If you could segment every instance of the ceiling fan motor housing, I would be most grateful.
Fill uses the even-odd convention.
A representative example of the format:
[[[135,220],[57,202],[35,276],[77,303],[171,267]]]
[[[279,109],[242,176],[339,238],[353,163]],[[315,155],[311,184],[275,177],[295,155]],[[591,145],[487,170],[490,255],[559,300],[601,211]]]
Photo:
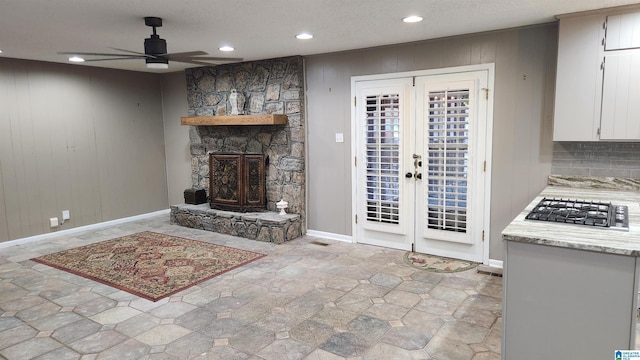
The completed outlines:
[[[157,35],[151,35],[151,37],[146,39],[144,44],[145,50],[145,54],[150,55],[145,60],[146,64],[168,64],[168,58],[161,56],[167,54],[167,49],[166,40],[162,39]]]
[[[151,38],[146,38],[144,42],[145,54],[150,55],[162,55],[167,54],[167,45],[166,40],[159,37],[159,35],[151,35]]]

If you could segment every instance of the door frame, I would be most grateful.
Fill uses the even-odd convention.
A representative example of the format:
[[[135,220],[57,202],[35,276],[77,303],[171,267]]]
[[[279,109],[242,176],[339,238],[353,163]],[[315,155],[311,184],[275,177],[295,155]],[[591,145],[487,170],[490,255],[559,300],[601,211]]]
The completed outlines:
[[[356,99],[356,82],[365,81],[382,80],[437,75],[454,74],[475,71],[487,71],[488,79],[486,94],[488,98],[486,112],[487,120],[484,137],[486,141],[484,157],[486,164],[485,173],[483,217],[483,264],[489,264],[491,209],[491,187],[493,116],[495,65],[494,63],[481,64],[433,69],[403,72],[369,75],[351,76],[351,98]],[[358,243],[356,216],[358,209],[357,169],[355,160],[358,153],[356,137],[357,133],[357,120],[356,107],[352,102],[351,111],[351,159],[352,207],[353,211],[352,218],[353,243]]]

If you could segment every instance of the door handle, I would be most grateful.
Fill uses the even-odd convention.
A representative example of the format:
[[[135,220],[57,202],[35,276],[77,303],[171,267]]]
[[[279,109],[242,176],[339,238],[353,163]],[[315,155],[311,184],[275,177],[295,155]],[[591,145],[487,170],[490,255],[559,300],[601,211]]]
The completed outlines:
[[[407,172],[405,175],[406,178],[412,178],[413,174],[411,172]]]
[[[417,173],[415,175],[416,179],[422,179],[422,173],[415,172]]]

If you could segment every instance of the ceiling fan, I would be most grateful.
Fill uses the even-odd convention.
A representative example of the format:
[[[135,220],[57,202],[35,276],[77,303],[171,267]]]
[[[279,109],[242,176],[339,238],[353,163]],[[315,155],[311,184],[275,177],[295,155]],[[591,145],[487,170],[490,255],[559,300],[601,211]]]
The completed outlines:
[[[144,17],[145,25],[152,27],[153,33],[144,42],[144,53],[123,49],[113,48],[111,49],[126,53],[128,54],[76,52],[61,52],[58,54],[82,56],[98,56],[102,58],[90,59],[85,59],[82,61],[100,61],[115,60],[144,59],[148,68],[157,69],[164,69],[168,68],[169,60],[179,62],[208,66],[215,65],[213,62],[231,62],[242,61],[242,58],[215,57],[203,56],[209,54],[203,51],[196,51],[177,53],[167,53],[167,45],[166,40],[161,38],[156,32],[156,28],[162,26],[162,19],[158,17]]]

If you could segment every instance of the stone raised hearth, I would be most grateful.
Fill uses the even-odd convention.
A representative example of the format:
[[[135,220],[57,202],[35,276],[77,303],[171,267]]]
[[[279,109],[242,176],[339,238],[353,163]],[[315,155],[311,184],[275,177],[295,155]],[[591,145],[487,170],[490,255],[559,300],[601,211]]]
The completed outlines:
[[[212,209],[206,204],[194,205],[186,204],[171,206],[171,223],[187,227],[205,230],[255,240],[280,244],[301,236],[301,217],[297,214],[280,215],[276,212],[252,212],[242,213]]]
[[[171,207],[171,223],[257,240],[280,243],[299,237],[306,232],[305,159],[304,78],[303,58],[297,56],[292,57],[186,69],[188,116],[181,118],[181,124],[190,126],[190,146],[192,170],[192,187],[206,190],[209,196],[209,155],[213,153],[242,154],[264,154],[269,160],[266,169],[266,212],[243,213],[211,209],[209,204],[195,205],[179,205]],[[245,106],[239,110],[241,115],[230,115],[229,95],[235,90],[246,98]],[[280,216],[277,212],[276,203],[281,200],[288,202],[287,216]]]

